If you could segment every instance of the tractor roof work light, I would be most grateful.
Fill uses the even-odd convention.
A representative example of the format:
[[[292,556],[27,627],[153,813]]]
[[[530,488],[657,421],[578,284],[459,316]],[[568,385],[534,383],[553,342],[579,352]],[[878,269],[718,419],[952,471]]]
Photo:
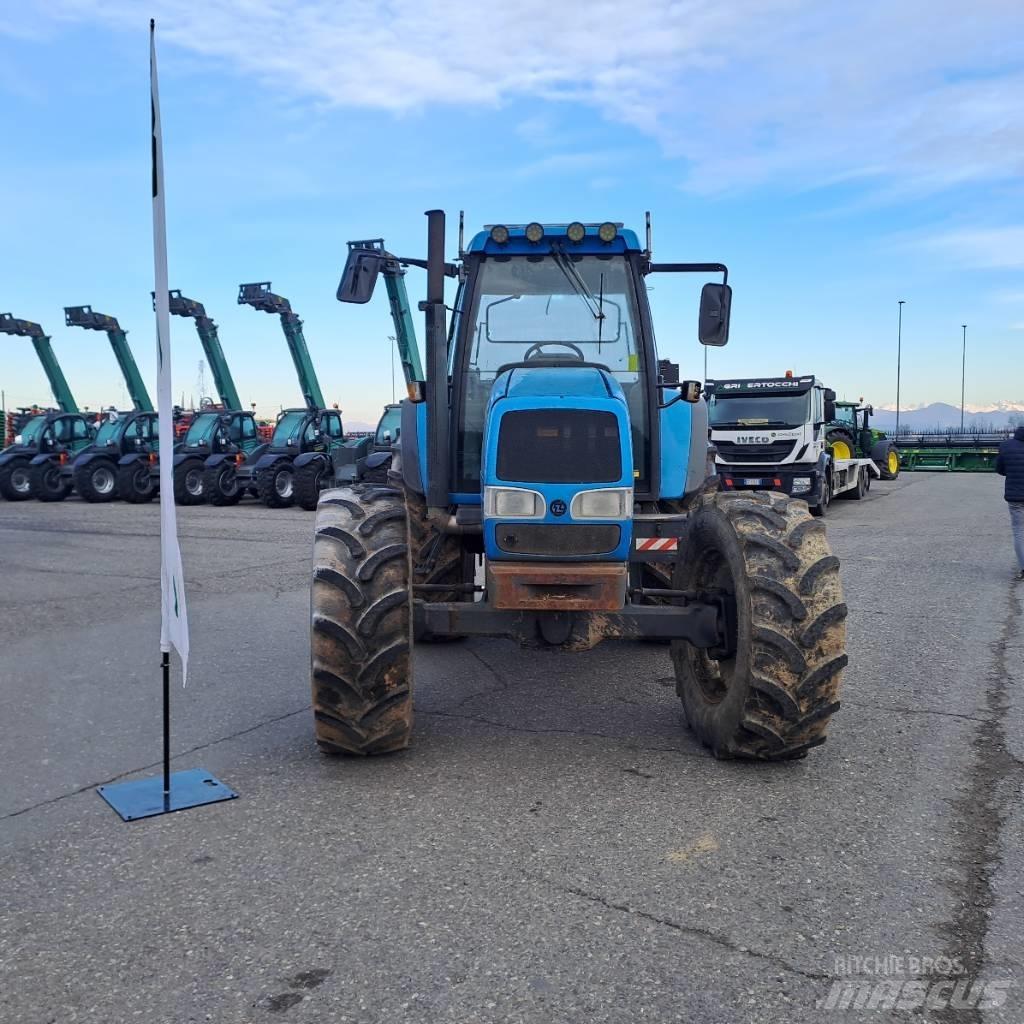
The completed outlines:
[[[785,378],[788,379],[793,379],[794,374],[792,370],[786,370],[785,373]]]
[[[526,238],[530,243],[535,244],[539,243],[544,238],[544,226],[537,222],[531,222],[526,227],[524,233]]]
[[[603,222],[598,229],[598,236],[601,241],[607,244],[612,242],[617,236],[617,225],[611,222]]]
[[[578,244],[584,240],[586,233],[585,225],[580,222],[576,221],[569,224],[566,229],[566,235],[571,243]]]
[[[509,239],[509,229],[504,225],[499,224],[492,227],[490,231],[490,237],[497,245],[504,245],[508,243]]]

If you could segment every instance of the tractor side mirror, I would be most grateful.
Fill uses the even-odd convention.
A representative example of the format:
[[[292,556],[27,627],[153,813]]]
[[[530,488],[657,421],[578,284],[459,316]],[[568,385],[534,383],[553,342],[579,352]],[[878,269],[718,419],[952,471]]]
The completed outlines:
[[[725,284],[707,283],[702,288],[699,313],[698,335],[700,343],[707,346],[720,347],[725,346],[728,340],[732,290],[730,286]]]
[[[382,260],[378,253],[366,249],[352,248],[349,254],[336,295],[338,301],[350,303],[365,304],[372,296],[381,266]]]

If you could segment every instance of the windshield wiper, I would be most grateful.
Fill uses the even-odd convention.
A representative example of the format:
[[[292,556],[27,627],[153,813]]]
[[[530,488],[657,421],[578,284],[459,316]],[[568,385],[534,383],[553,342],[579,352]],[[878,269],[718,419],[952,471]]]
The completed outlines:
[[[599,301],[593,294],[571,260],[560,246],[553,242],[551,246],[551,253],[557,265],[577,295],[583,300],[589,311],[599,323],[604,320],[603,307],[603,301]]]

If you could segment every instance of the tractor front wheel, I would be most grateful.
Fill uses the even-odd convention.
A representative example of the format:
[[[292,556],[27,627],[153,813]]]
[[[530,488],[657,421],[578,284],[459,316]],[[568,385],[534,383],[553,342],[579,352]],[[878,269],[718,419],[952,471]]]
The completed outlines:
[[[73,485],[62,478],[60,464],[55,457],[44,462],[31,466],[29,475],[31,496],[43,502],[54,502],[63,501],[71,492]]]
[[[320,750],[332,754],[382,754],[406,748],[412,730],[412,612],[407,514],[403,494],[396,489],[357,485],[324,491],[316,510],[311,597],[311,674],[315,735]]]
[[[842,672],[848,660],[845,652],[846,614],[839,575],[839,561],[829,549],[823,525],[810,517],[802,504],[779,495],[763,493],[710,494],[691,514],[674,573],[673,587],[717,597],[726,606],[731,635],[723,651],[707,651],[676,640],[671,646],[678,690],[690,728],[717,756],[773,760],[796,758],[825,740],[829,721],[839,706]]]
[[[886,480],[894,480],[899,476],[900,468],[900,462],[899,451],[895,444],[887,440],[883,440],[876,443],[871,452],[871,458],[879,468],[881,479]]]
[[[281,461],[259,473],[258,483],[259,497],[268,508],[283,508],[290,507],[296,501],[296,475],[291,461]]]
[[[212,505],[221,507],[235,505],[239,502],[242,496],[242,488],[238,486],[236,467],[232,461],[224,461],[215,466],[204,468],[202,486],[204,497]]]
[[[137,461],[121,467],[118,473],[118,494],[121,499],[129,503],[139,504],[151,501],[157,495],[158,485],[151,476],[149,465],[145,462]]]
[[[31,498],[30,469],[28,459],[12,459],[0,468],[0,496],[9,501],[22,501]]]
[[[85,501],[93,503],[109,502],[117,498],[117,477],[116,468],[111,460],[105,458],[92,460],[84,466],[76,467],[73,474],[74,486],[78,493]]]
[[[173,468],[173,482],[175,502],[180,505],[198,505],[205,501],[204,463],[199,459],[186,459]]]

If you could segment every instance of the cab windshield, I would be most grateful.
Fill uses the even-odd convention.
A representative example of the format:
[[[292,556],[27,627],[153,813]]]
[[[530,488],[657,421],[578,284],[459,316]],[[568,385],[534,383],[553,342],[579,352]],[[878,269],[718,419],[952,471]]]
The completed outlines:
[[[108,418],[103,421],[96,436],[95,443],[99,446],[103,446],[116,441],[119,432],[123,425],[123,420],[112,420]]]
[[[809,393],[794,395],[730,395],[712,394],[709,401],[709,420],[712,428],[725,429],[752,426],[788,427],[793,428],[801,426],[809,421]]]
[[[46,423],[46,418],[43,416],[37,416],[29,420],[22,428],[20,432],[22,439],[22,443],[28,445],[33,445],[37,444],[39,440]]]
[[[306,413],[298,411],[294,412],[288,412],[281,416],[276,425],[271,440],[271,447],[286,447],[288,440],[297,436],[297,432],[305,417]]]
[[[400,432],[401,412],[399,406],[385,411],[378,425],[375,438],[375,444],[379,446],[389,444],[396,440]]]
[[[220,420],[220,413],[205,413],[196,417],[190,425],[185,437],[185,445],[196,446],[206,443],[210,443]]]
[[[469,493],[479,488],[481,443],[484,416],[493,383],[502,367],[539,360],[579,361],[603,365],[621,385],[629,408],[638,488],[643,486],[648,472],[648,404],[646,399],[638,314],[631,266],[624,256],[569,255],[553,249],[549,254],[523,257],[489,257],[480,262],[470,307],[457,313],[458,323],[453,325],[463,346],[469,349],[462,366],[460,428],[456,451],[456,475],[458,490]]]

